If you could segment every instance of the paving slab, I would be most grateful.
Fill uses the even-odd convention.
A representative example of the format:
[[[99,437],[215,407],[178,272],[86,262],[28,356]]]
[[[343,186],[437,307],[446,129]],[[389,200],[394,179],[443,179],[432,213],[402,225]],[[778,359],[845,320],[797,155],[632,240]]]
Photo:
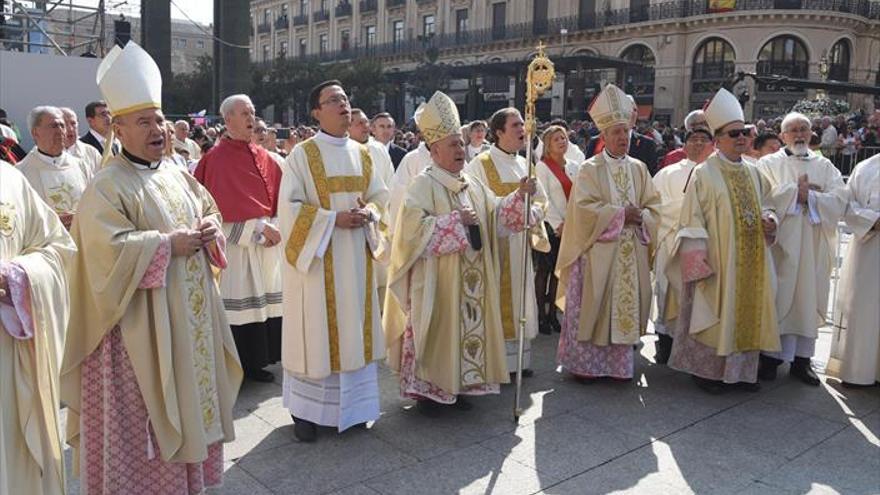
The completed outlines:
[[[494,437],[481,443],[482,446],[506,456],[534,469],[543,475],[547,474],[560,479],[568,478],[609,461],[628,452],[650,443],[650,439],[642,438],[617,429],[607,427],[596,422],[591,422],[573,414],[564,414],[542,419],[531,424],[519,427],[515,432]]]
[[[473,446],[409,466],[405,467],[392,473],[371,479],[365,484],[383,495],[409,495],[417,493],[421,495],[447,495],[453,493],[464,495],[476,494],[525,495],[537,492],[545,485],[551,484],[559,480],[542,474],[512,459],[478,445]]]
[[[320,429],[318,442],[310,444],[297,443],[247,455],[237,462],[244,470],[273,492],[288,494],[302,494],[325,493],[344,488],[415,462],[414,458],[410,457],[363,429],[355,429],[339,434],[329,429]]]
[[[240,467],[232,463],[228,463],[228,466],[224,470],[223,486],[213,488],[208,490],[209,495],[272,495],[271,491],[246,472]]]

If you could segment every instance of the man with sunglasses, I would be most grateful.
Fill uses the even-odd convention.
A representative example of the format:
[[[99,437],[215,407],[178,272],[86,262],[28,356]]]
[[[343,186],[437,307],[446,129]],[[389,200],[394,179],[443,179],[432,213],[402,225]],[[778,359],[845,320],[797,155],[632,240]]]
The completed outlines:
[[[846,211],[847,195],[841,173],[828,159],[817,156],[808,148],[812,132],[810,120],[803,114],[791,112],[782,121],[782,138],[785,148],[759,159],[757,167],[771,183],[774,206],[781,216],[776,244],[771,248],[778,280],[776,303],[783,352],[762,354],[759,376],[762,380],[771,380],[776,377],[778,365],[785,361],[792,363],[789,374],[810,385],[818,386],[821,382],[812,369],[810,360],[814,352],[819,326],[824,325],[835,249],[837,244],[837,224]]]
[[[683,160],[663,168],[651,179],[661,198],[661,205],[659,209],[660,219],[658,230],[658,246],[656,251],[654,269],[655,276],[654,281],[656,302],[653,315],[654,327],[658,336],[655,359],[658,364],[666,364],[671,353],[672,339],[671,330],[676,324],[678,301],[678,295],[670,289],[664,273],[666,264],[675,240],[676,229],[684,197],[686,184],[695,166],[705,161],[714,150],[712,134],[704,123],[688,131],[683,149],[687,156]]]
[[[379,418],[378,360],[383,359],[385,349],[377,291],[375,260],[383,259],[388,252],[378,232],[389,193],[367,148],[349,137],[352,115],[351,103],[339,81],[331,80],[317,85],[309,95],[309,109],[321,128],[316,136],[297,145],[285,162],[278,207],[286,260],[283,270],[284,309],[282,359],[284,369],[283,402],[294,418],[294,435],[302,442],[314,442],[317,435],[317,425],[329,426],[341,431]]]
[[[770,184],[756,168],[745,164],[742,157],[747,150],[747,136],[742,109],[736,97],[722,88],[710,102],[705,111],[707,122],[714,134],[717,151],[695,168],[688,181],[666,274],[672,287],[682,296],[669,365],[674,368],[691,374],[698,386],[710,393],[720,393],[737,383],[749,390],[758,390],[757,376],[760,351],[776,351],[780,349],[772,282],[772,262],[769,246],[773,239],[778,221],[772,205]]]

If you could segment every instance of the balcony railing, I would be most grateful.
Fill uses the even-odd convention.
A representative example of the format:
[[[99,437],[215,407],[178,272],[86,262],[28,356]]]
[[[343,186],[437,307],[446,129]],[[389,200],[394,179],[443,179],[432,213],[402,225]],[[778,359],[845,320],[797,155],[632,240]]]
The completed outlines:
[[[423,53],[427,49],[444,49],[470,45],[481,45],[499,41],[516,40],[532,40],[535,36],[536,30],[540,33],[555,34],[564,29],[570,34],[632,24],[632,18],[644,18],[644,22],[674,20],[709,14],[718,15],[708,10],[706,0],[674,0],[642,7],[634,17],[629,9],[607,10],[585,15],[577,15],[525,23],[513,24],[455,33],[439,33],[432,37],[420,40],[415,35],[406,39],[367,47],[354,47],[344,52],[327,52],[320,56],[312,56],[322,61],[339,61],[362,57],[383,57]],[[873,20],[880,20],[880,0],[799,0],[802,10],[849,13]],[[780,0],[737,0],[734,11],[764,11],[775,10]],[[376,0],[361,0],[360,7],[362,13],[376,5]],[[406,0],[387,0],[387,5],[404,4]],[[794,70],[801,75],[791,77],[806,77],[806,67]],[[314,13],[317,22],[319,13]]]
[[[265,22],[258,25],[257,30],[258,33],[261,34],[269,33],[271,29],[271,27],[270,23],[266,22]]]
[[[309,18],[307,14],[300,14],[302,15],[298,15],[293,18],[293,24],[294,26],[298,26],[307,25],[308,23]]]
[[[396,7],[400,7],[405,5],[407,0],[386,0],[386,6],[390,8]]]
[[[348,2],[342,2],[337,5],[335,9],[335,13],[336,17],[350,16],[352,13],[352,4]]]
[[[378,8],[378,4],[377,0],[360,0],[359,9],[361,13],[376,12]]]
[[[275,22],[275,29],[277,30],[288,29],[290,24],[290,22],[288,16],[284,15],[277,18]]]
[[[416,3],[419,5],[425,5],[429,4],[436,3],[437,0],[416,0]]]
[[[319,22],[328,21],[330,17],[330,13],[327,11],[319,11],[313,13],[313,21],[315,22]]]

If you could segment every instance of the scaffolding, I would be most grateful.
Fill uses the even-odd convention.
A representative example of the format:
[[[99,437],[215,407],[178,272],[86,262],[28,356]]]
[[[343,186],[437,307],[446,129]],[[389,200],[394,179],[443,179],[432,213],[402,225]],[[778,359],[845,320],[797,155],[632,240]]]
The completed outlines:
[[[77,4],[74,0],[46,0],[40,1],[0,0],[0,50],[17,51],[33,53],[49,53],[67,56],[92,56],[101,57],[113,46],[112,34],[108,34],[105,0],[99,0],[96,5]],[[117,11],[118,4],[109,7]]]

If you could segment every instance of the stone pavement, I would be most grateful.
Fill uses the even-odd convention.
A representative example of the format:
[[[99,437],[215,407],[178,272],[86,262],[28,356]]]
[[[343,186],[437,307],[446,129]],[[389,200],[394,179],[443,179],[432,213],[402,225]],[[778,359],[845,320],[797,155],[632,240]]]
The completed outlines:
[[[538,337],[533,348],[534,377],[524,381],[526,411],[517,426],[512,421],[513,388],[505,385],[501,395],[471,399],[475,407],[469,412],[452,411],[431,420],[412,409],[413,402],[399,399],[396,377],[388,370],[381,369],[382,417],[367,430],[355,429],[341,434],[322,428],[317,444],[298,444],[293,435],[290,416],[281,403],[280,370],[275,369],[278,384],[244,383],[236,408],[236,441],[227,445],[225,485],[209,494],[282,495],[472,494],[721,493],[784,495],[800,493],[880,494],[880,388],[852,391],[841,387],[836,379],[828,379],[820,388],[812,388],[790,379],[783,366],[779,378],[756,393],[738,391],[719,396],[706,395],[692,384],[689,377],[653,363],[653,336],[648,336],[636,362],[636,379],[631,383],[602,382],[583,386],[554,371],[556,335]],[[817,348],[817,365],[827,359],[831,334],[824,330]],[[70,478],[70,494],[77,494],[77,480]]]

